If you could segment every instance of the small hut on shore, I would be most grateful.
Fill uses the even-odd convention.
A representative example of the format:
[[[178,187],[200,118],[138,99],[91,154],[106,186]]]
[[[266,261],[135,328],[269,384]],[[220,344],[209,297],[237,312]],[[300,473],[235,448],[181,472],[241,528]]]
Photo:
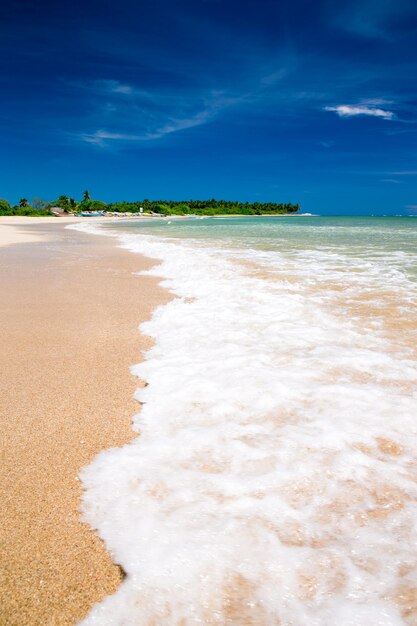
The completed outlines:
[[[50,208],[50,212],[57,216],[63,216],[65,213],[64,209],[60,207],[56,206]]]

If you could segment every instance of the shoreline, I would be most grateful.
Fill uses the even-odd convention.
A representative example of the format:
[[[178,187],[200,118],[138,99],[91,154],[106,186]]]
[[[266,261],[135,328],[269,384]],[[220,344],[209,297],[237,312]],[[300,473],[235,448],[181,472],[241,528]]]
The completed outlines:
[[[169,292],[158,286],[158,278],[132,274],[153,266],[155,261],[119,248],[112,239],[65,229],[66,224],[77,222],[72,218],[0,218],[0,261],[4,269],[0,277],[3,299],[0,316],[4,334],[0,363],[7,374],[1,381],[3,449],[2,476],[3,578],[1,586],[2,624],[9,626],[73,625],[86,615],[94,603],[117,590],[123,576],[119,567],[113,563],[102,542],[89,526],[80,520],[80,499],[82,492],[78,474],[100,451],[127,443],[137,436],[131,428],[132,417],[141,408],[132,395],[143,384],[128,369],[142,360],[141,353],[152,345],[151,339],[139,333],[138,326],[150,317],[156,306],[170,299]]]
[[[415,293],[414,284],[398,284],[398,274],[390,275],[386,264],[397,255],[384,247],[385,237],[376,229],[369,241],[371,269],[357,277],[358,261],[363,264],[361,252],[344,258],[339,276],[334,277],[334,249],[322,251],[323,234],[316,235],[314,248],[299,239],[304,253],[294,261],[292,239],[283,254],[269,245],[241,249],[243,266],[235,262],[241,255],[203,245],[129,236],[122,239],[127,248],[162,260],[157,270],[178,299],[161,309],[143,329],[155,338],[157,347],[135,371],[149,383],[137,395],[144,407],[134,424],[142,436],[116,453],[105,452],[83,472],[88,516],[128,574],[118,592],[93,608],[82,625],[147,623],[202,622],[262,624],[337,620],[367,623],[372,618],[395,624],[416,616],[413,542],[416,494],[415,481],[402,478],[415,459],[412,438],[415,433],[415,400],[410,394],[417,370],[409,360],[416,312],[408,297]],[[373,261],[375,241],[387,254]],[[403,249],[401,228],[397,233],[398,251]],[[352,242],[349,228],[346,244]]]
[[[409,245],[400,226],[387,247],[385,232],[370,225],[353,240],[350,228],[338,246],[365,241],[367,248],[339,258],[336,278],[333,248],[323,250],[323,233],[310,240],[297,239],[302,252],[294,261],[292,238],[283,252],[269,245],[222,252],[210,246],[178,245],[148,237],[121,236],[122,250],[105,237],[39,224],[22,228],[23,234],[47,237],[45,244],[29,243],[0,249],[0,256],[10,264],[0,279],[13,287],[1,314],[9,335],[9,361],[2,361],[4,394],[19,405],[1,427],[14,446],[5,469],[19,494],[20,512],[11,502],[4,526],[20,552],[9,568],[24,592],[9,581],[10,596],[18,600],[21,611],[9,624],[73,624],[83,617],[82,625],[148,623],[210,621],[267,624],[302,618],[301,622],[351,618],[359,624],[369,622],[369,615],[398,624],[416,617],[415,554],[408,549],[415,539],[416,486],[410,468],[415,468],[415,384],[417,373],[414,341],[416,284],[406,261],[402,260],[403,281],[388,268]],[[139,340],[156,347],[131,370],[137,375],[135,396],[144,408],[127,410],[124,370],[139,358],[117,352],[122,348],[133,353],[132,325],[136,326],[139,300],[152,311],[149,300],[153,277],[179,297],[159,309],[141,329],[150,335]],[[112,563],[94,532],[60,513],[66,490],[78,509],[81,485],[73,483],[82,465],[83,511],[127,576]],[[136,296],[129,268],[142,260],[152,269]],[[29,598],[23,574],[39,573]],[[39,484],[50,501],[39,518]],[[27,605],[35,596],[41,603],[35,622]],[[58,341],[69,328],[72,343]],[[48,580],[38,571],[39,552]],[[170,299],[169,292],[161,290],[163,303]],[[112,445],[107,438],[109,434],[121,442]],[[31,568],[25,561],[28,541]],[[134,413],[133,430],[125,426]],[[117,411],[108,404],[120,398]],[[375,244],[384,252],[375,258]],[[366,272],[355,272],[365,262]]]

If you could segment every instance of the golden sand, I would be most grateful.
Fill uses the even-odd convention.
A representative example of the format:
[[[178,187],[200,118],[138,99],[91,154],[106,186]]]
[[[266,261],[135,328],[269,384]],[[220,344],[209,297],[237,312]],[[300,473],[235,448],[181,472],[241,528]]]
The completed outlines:
[[[95,237],[64,229],[61,221],[32,220],[27,225],[20,219],[16,244],[0,248],[0,313],[1,343],[0,412],[2,440],[0,521],[2,529],[1,541],[0,622],[2,626],[64,625],[77,623],[93,604],[117,589],[123,574],[107,554],[101,541],[88,526],[80,522],[79,510],[81,491],[78,473],[100,451],[112,446],[120,446],[132,439],[131,416],[140,408],[133,398],[134,389],[141,383],[129,373],[128,366],[141,360],[140,351],[150,346],[150,340],[137,332],[138,323],[149,318],[155,306],[169,297],[153,278],[132,276],[134,272],[151,265],[150,261],[116,247],[111,238]],[[11,234],[9,228],[7,244],[11,244]]]

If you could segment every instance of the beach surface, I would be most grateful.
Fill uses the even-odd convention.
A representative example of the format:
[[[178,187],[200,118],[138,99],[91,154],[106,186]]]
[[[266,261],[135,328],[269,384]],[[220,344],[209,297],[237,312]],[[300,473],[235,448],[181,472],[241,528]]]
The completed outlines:
[[[1,572],[0,623],[5,626],[74,624],[87,614],[92,605],[117,590],[123,575],[93,530],[79,519],[81,488],[78,474],[101,450],[125,444],[132,439],[131,418],[140,408],[133,398],[134,391],[142,383],[129,372],[129,366],[141,360],[141,351],[150,347],[150,339],[139,334],[137,326],[150,317],[155,306],[169,297],[152,276],[134,276],[133,273],[151,267],[152,261],[116,247],[113,238],[95,237],[63,228],[68,223],[75,223],[74,218],[0,218],[0,263],[2,348],[0,358],[2,374],[0,382],[2,449],[1,478]]]

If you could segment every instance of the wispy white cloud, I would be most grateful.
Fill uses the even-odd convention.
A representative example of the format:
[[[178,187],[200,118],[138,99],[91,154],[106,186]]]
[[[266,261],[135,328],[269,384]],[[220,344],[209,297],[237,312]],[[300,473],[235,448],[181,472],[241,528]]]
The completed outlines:
[[[360,101],[360,104],[367,105],[373,105],[377,106],[384,105],[389,105],[394,104],[394,101],[386,98],[368,98]]]
[[[112,79],[95,79],[97,80],[80,81],[73,80],[69,81],[65,80],[63,82],[69,86],[76,89],[78,91],[82,90],[98,97],[118,95],[118,94],[131,96],[140,93],[136,87],[118,80]]]
[[[387,174],[390,174],[396,176],[412,176],[417,175],[417,170],[401,170],[399,171],[395,171],[387,172]]]
[[[133,90],[131,86],[127,85],[119,84],[112,89],[113,93],[118,93],[128,95],[132,94]]]
[[[145,139],[143,136],[125,133],[110,132],[106,130],[102,129],[96,131],[93,133],[82,133],[79,135],[79,139],[84,142],[101,147],[105,146],[107,141],[136,141]]]
[[[215,115],[216,111],[213,109],[206,109],[197,113],[192,117],[180,119],[173,119],[164,125],[157,129],[154,133],[150,133],[147,137],[149,139],[157,139],[169,134],[204,124],[210,120]]]
[[[92,88],[99,91],[109,93],[128,95],[133,94],[134,90],[132,86],[120,82],[116,80],[97,80],[92,84]]]
[[[337,113],[341,117],[348,117],[361,116],[361,115],[377,117],[388,120],[394,119],[395,115],[392,111],[374,107],[369,105],[337,105],[335,106],[325,106],[323,110]]]
[[[247,106],[266,101],[270,103],[276,96],[277,86],[291,71],[291,64],[285,62],[287,58],[263,63],[253,71],[246,73],[242,82],[225,84],[209,91],[200,85],[200,77],[188,85],[177,85],[175,81],[147,86],[144,90],[141,85],[113,79],[98,79],[84,82],[80,86],[89,93],[90,112],[85,117],[83,127],[71,135],[75,140],[101,147],[116,145],[125,142],[148,142],[210,123],[228,110],[241,104]]]
[[[383,178],[385,179],[380,179],[380,182],[386,183],[397,184],[401,184],[401,181],[395,180],[397,179],[387,178]]]
[[[205,107],[190,115],[178,116],[171,116],[167,115],[161,124],[155,126],[154,129],[148,129],[143,132],[117,132],[104,129],[100,129],[91,133],[80,133],[77,138],[84,142],[101,147],[104,147],[115,142],[145,142],[160,139],[167,135],[208,123],[213,119],[224,109],[236,103],[241,100],[240,98],[224,97],[217,93],[212,99],[206,102]]]
[[[274,85],[279,82],[287,76],[289,72],[287,68],[284,67],[277,70],[266,75],[262,76],[260,80],[261,84],[267,86]]]

